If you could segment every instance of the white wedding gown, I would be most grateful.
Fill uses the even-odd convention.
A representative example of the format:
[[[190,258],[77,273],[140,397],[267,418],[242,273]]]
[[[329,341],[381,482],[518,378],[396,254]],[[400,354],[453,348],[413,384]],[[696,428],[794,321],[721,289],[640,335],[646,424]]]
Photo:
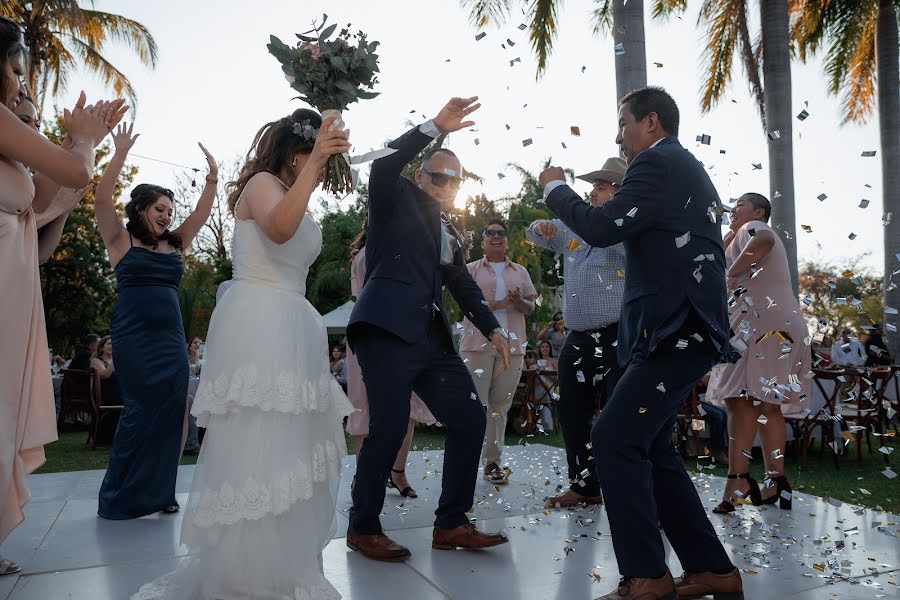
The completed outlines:
[[[281,246],[270,241],[253,221],[237,221],[233,243],[234,281],[211,317],[201,378],[192,411],[207,431],[195,471],[189,500],[185,509],[180,541],[189,551],[177,570],[143,586],[131,600],[246,600],[331,600],[341,596],[323,575],[321,552],[334,533],[332,525],[340,473],[340,461],[346,450],[341,421],[353,408],[329,371],[326,329],[318,312],[304,297],[307,272],[321,250],[322,233],[308,213],[293,238]]]

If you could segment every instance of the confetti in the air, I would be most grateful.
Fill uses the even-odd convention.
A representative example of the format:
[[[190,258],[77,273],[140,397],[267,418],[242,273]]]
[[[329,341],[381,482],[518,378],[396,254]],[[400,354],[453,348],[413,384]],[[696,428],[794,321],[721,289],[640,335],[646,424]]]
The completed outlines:
[[[485,32],[481,32],[475,36],[475,40],[478,41],[479,41],[485,37],[486,37],[487,33]]]
[[[675,243],[677,248],[681,248],[688,244],[690,240],[690,230],[682,235],[675,238]]]

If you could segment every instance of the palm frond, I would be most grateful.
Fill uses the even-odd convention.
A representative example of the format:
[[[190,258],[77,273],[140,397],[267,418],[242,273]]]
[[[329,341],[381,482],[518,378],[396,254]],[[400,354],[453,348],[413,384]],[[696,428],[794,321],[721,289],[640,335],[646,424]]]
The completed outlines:
[[[56,26],[62,32],[78,38],[98,51],[102,51],[106,42],[110,40],[123,44],[133,51],[144,65],[155,68],[158,60],[158,48],[152,35],[144,25],[134,20],[118,15],[98,11],[82,9],[78,19],[57,20]]]
[[[536,78],[539,79],[546,70],[549,57],[551,55],[558,28],[557,17],[559,8],[559,0],[533,0],[531,7],[532,17],[530,28],[530,39],[533,50],[538,60]]]
[[[612,0],[595,0],[595,7],[592,12],[593,33],[597,34],[611,32],[613,25],[613,19]]]
[[[666,20],[677,13],[685,13],[687,6],[687,0],[653,0],[651,11],[651,16],[656,19]]]
[[[51,76],[53,83],[50,91],[54,96],[67,87],[69,71],[76,67],[74,55],[62,44],[59,38],[53,36],[49,41],[47,49],[48,54],[43,68],[48,77],[47,82]]]
[[[698,25],[705,25],[707,44],[702,56],[703,83],[701,94],[701,112],[706,115],[723,96],[730,82],[734,52],[740,36],[739,23],[746,10],[745,0],[704,0],[698,19]]]
[[[738,18],[739,42],[739,47],[744,68],[752,94],[757,104],[757,108],[761,117],[763,129],[766,129],[765,116],[765,101],[763,87],[760,75],[760,71],[762,67],[762,53],[764,40],[760,34],[755,45],[751,43],[746,8],[746,3],[744,3],[744,10],[740,11]]]
[[[477,28],[483,28],[490,24],[501,25],[506,21],[510,11],[510,0],[462,0],[461,5],[469,10],[470,23]]]
[[[137,105],[136,93],[127,77],[107,60],[98,50],[75,37],[70,37],[68,40],[72,48],[73,53],[78,56],[85,67],[100,76],[105,86],[111,86],[117,95],[127,95],[132,106]]]
[[[876,90],[877,72],[876,49],[875,44],[877,20],[873,18],[866,21],[861,35],[852,54],[851,54],[844,79],[842,103],[843,112],[842,125],[849,123],[863,124],[874,111],[877,97]]]

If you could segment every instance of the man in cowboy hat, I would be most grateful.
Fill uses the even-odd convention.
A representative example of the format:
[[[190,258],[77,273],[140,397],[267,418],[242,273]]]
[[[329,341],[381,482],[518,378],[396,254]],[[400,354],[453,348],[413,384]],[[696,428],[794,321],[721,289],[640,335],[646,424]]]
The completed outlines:
[[[624,250],[621,243],[604,249],[591,247],[559,220],[538,220],[531,224],[526,233],[527,239],[536,245],[562,255],[565,272],[563,318],[569,332],[558,359],[559,418],[566,449],[570,487],[562,493],[547,499],[549,507],[563,507],[603,503],[591,453],[590,434],[598,398],[601,406],[611,394],[619,376],[615,345],[624,289]],[[593,185],[589,197],[590,205],[599,207],[612,197],[622,183],[626,167],[623,159],[615,157],[606,160],[601,169],[576,177]]]

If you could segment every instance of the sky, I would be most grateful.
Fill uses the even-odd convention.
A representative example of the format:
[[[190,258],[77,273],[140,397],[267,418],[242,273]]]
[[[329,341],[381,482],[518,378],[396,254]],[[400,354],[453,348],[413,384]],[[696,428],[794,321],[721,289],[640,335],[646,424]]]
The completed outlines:
[[[591,0],[564,1],[556,41],[546,74],[537,81],[527,33],[516,28],[527,20],[516,3],[508,24],[500,28],[489,26],[480,42],[459,0],[383,0],[377,3],[354,0],[259,1],[173,0],[95,0],[94,8],[124,15],[147,25],[159,47],[159,64],[154,71],[143,66],[124,48],[111,43],[103,53],[128,76],[137,91],[139,104],[134,111],[135,131],[142,134],[131,153],[201,169],[206,164],[196,142],[201,140],[220,162],[230,163],[246,153],[258,127],[301,106],[266,47],[270,34],[290,43],[324,13],[341,27],[349,23],[380,43],[379,98],[352,104],[344,115],[356,154],[376,148],[405,132],[408,119],[418,124],[435,115],[450,97],[478,95],[483,106],[473,116],[478,131],[453,134],[448,144],[460,157],[465,168],[486,178],[483,185],[467,182],[460,195],[484,193],[492,200],[517,193],[521,181],[507,163],[517,163],[536,174],[546,158],[579,174],[599,168],[607,157],[618,156],[613,38],[591,33]],[[883,270],[881,173],[877,113],[863,126],[840,126],[840,98],[827,95],[821,60],[792,66],[793,114],[808,110],[806,121],[793,120],[795,192],[799,257],[843,265],[855,260],[872,274]],[[734,79],[723,101],[706,116],[699,111],[701,75],[700,58],[706,36],[697,26],[697,1],[683,17],[663,22],[645,19],[648,84],[665,86],[681,109],[680,142],[703,161],[724,202],[750,190],[769,196],[767,140],[736,57]],[[96,76],[76,70],[57,104],[70,107],[83,88],[91,99],[110,96]],[[170,187],[185,169],[134,157],[140,171],[135,183],[151,182]],[[709,146],[694,142],[700,133],[712,137]],[[576,191],[588,192],[588,183],[576,182]],[[758,17],[751,13],[751,27],[758,32]],[[879,152],[873,159],[860,156],[871,149]],[[571,135],[571,126],[580,127],[581,137]],[[870,200],[867,208],[858,208],[862,199]]]

